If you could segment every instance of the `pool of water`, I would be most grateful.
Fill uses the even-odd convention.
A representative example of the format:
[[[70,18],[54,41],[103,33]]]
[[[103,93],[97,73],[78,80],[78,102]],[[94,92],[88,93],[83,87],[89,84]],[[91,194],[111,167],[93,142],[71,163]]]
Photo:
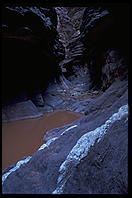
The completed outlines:
[[[82,116],[83,114],[71,112],[69,111],[54,111],[54,112],[46,114],[38,118],[31,119],[21,120],[5,123],[2,124],[2,169],[4,169],[8,167],[12,164],[18,161],[24,157],[27,156],[31,155],[39,149],[39,148],[43,143],[41,139],[45,134],[48,130],[55,128],[71,123]]]

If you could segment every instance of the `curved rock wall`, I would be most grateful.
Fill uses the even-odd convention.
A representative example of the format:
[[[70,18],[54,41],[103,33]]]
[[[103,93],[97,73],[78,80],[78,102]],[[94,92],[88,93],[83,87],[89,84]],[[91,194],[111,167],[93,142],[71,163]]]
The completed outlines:
[[[127,170],[128,152],[127,148],[128,142],[128,102],[127,81],[118,81],[112,85],[101,95],[95,99],[85,101],[84,111],[87,109],[87,114],[74,122],[65,126],[48,131],[42,140],[47,141],[41,146],[39,150],[32,155],[25,158],[4,170],[2,180],[3,184],[2,189],[4,194],[24,194],[22,193],[31,194],[98,194],[126,194],[128,191],[128,174]]]
[[[122,79],[127,77],[127,67],[129,60],[129,6],[126,4],[102,4],[98,5],[93,4],[86,8],[84,7],[55,7],[58,15],[58,24],[57,29],[60,35],[61,39],[65,48],[65,58],[60,64],[65,77],[72,80],[74,80],[68,76],[73,75],[77,76],[88,76],[85,78],[90,78],[89,83],[89,89],[100,89],[104,90],[108,88],[116,78]]]
[[[85,10],[83,17],[79,36],[83,45],[81,54],[82,60],[81,64],[87,68],[86,75],[81,78],[77,77],[71,78],[71,82],[62,75],[61,78],[65,89],[62,88],[61,84],[55,84],[48,89],[48,94],[45,98],[46,102],[55,109],[62,108],[77,112],[83,112],[84,116],[70,124],[48,131],[42,139],[46,142],[33,155],[23,159],[4,170],[2,179],[3,183],[2,189],[4,194],[12,193],[43,194],[128,194],[128,114],[129,110],[128,99],[128,92],[127,69],[129,57],[129,36],[128,32],[129,26],[129,11],[128,6],[119,4],[114,6],[108,4],[102,5],[95,5],[90,4]],[[68,58],[74,46],[79,44],[74,36],[74,43],[71,36],[74,28],[71,17],[78,16],[78,8],[62,8],[56,8],[59,20],[58,30],[59,28],[60,39],[63,43],[65,49],[69,47],[71,51],[66,51],[65,61],[60,64],[63,70],[63,65],[70,60]],[[74,72],[74,63],[71,59],[70,73]],[[92,83],[90,89],[88,81],[83,81],[89,78]],[[76,55],[74,61],[81,61]],[[93,92],[91,89],[100,89]],[[68,28],[70,32],[67,34]],[[69,68],[67,72],[69,76]],[[77,71],[77,64],[75,69]]]
[[[88,66],[90,75],[91,76],[92,86],[90,87],[100,88],[102,85],[105,90],[116,78],[120,76],[122,78],[127,76],[127,68],[129,57],[129,52],[128,54],[129,48],[129,6],[126,4],[112,5],[105,5],[99,5],[101,6],[95,5],[90,7],[85,10],[83,17],[82,23],[80,28],[81,34],[81,39],[84,45],[85,49],[83,55],[84,55],[84,59]]]
[[[45,88],[48,81],[60,75],[61,71],[59,67],[59,63],[64,57],[64,48],[59,41],[59,36],[56,30],[57,24],[57,16],[56,12],[54,8],[46,8],[34,6],[35,7],[28,7],[21,6],[17,7],[2,7],[2,50],[3,54],[2,59],[2,85],[3,85],[2,89],[3,103],[11,99],[21,93],[26,91],[28,97],[30,97],[41,90]]]
[[[82,67],[82,62],[81,58],[83,50],[83,45],[81,41],[80,40],[80,26],[82,19],[83,13],[85,9],[84,7],[57,7],[54,9],[56,9],[58,16],[59,21],[58,26],[58,28],[57,28],[64,46],[65,48],[65,58],[60,64],[61,68],[62,66],[62,71],[66,72],[65,75],[66,76],[73,75],[75,72],[77,75],[77,70]]]

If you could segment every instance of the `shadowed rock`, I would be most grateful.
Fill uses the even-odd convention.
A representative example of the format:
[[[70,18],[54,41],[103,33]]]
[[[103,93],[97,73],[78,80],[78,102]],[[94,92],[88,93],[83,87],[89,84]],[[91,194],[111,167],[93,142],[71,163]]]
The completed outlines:
[[[60,40],[65,48],[65,58],[59,65],[64,74],[59,77],[60,82],[56,81],[52,82],[41,95],[45,104],[45,109],[42,107],[41,111],[57,109],[65,109],[73,111],[85,113],[82,117],[70,124],[47,131],[46,135],[42,138],[44,143],[31,157],[27,163],[18,163],[3,171],[3,184],[2,189],[4,194],[12,193],[27,194],[128,194],[128,155],[128,113],[129,109],[128,100],[128,93],[127,70],[129,57],[128,48],[128,21],[128,6],[119,5],[114,7],[108,4],[104,5],[95,5],[90,4],[88,8],[80,8],[59,7],[55,8],[58,15],[58,25],[57,29],[59,32]],[[23,34],[29,34],[32,32],[28,29],[24,27]],[[8,25],[3,27],[6,32],[9,27]],[[46,40],[43,44],[47,47]],[[48,29],[50,24],[48,19]],[[43,54],[48,53],[45,50]],[[55,25],[57,23],[53,20]],[[44,38],[47,38],[45,34]]]
[[[2,99],[3,104],[9,101],[17,96],[23,92],[26,92],[28,98],[39,93],[46,88],[48,81],[59,77],[61,71],[58,65],[60,61],[64,56],[64,49],[58,38],[58,34],[56,30],[57,22],[57,16],[54,8],[44,8],[37,6],[20,6],[4,7],[3,5],[2,10],[2,50],[3,54],[2,59]]]
[[[126,159],[127,147],[127,113],[122,117],[118,114],[128,102],[127,92],[119,94],[119,83],[112,93],[109,88],[100,99],[100,101],[106,98],[113,98],[114,93],[118,93],[117,98],[106,108],[96,111],[92,111],[86,116],[84,116],[75,121],[71,124],[49,131],[44,140],[47,140],[46,145],[40,148],[40,150],[33,154],[29,162],[20,166],[20,168],[10,174],[3,183],[3,193],[28,193],[32,194],[59,193],[86,193],[90,194],[101,193],[101,194],[106,193],[110,194],[114,193],[118,194],[127,193],[127,163]],[[60,183],[62,178],[59,171],[61,166],[69,156],[73,149],[83,136],[85,136],[86,141],[93,141],[87,138],[91,134],[90,139],[96,130],[101,128],[104,134],[105,130],[104,124],[109,122],[112,118],[116,118],[113,123],[112,121],[110,125],[107,129],[106,135],[101,136],[100,141],[94,141],[88,153],[83,157],[81,159],[77,164],[69,165],[64,178],[63,183]],[[99,109],[97,102],[93,105],[95,109]],[[71,156],[71,162],[75,158]],[[83,148],[86,148],[85,143]],[[8,172],[4,172],[5,175]],[[80,147],[81,149],[81,142]]]
[[[43,115],[41,112],[40,113],[34,104],[33,104],[31,100],[29,100],[27,101],[18,103],[10,105],[5,106],[2,110],[2,122],[6,122],[18,120],[23,119],[31,118],[35,118],[39,117]]]
[[[89,6],[91,7],[86,8],[83,16],[82,23],[80,28],[81,36],[81,40],[84,45],[85,50],[83,54],[85,62],[87,63],[92,83],[91,88],[94,87],[98,89],[102,86],[104,90],[105,89],[110,86],[113,81],[120,76],[122,78],[127,78],[127,67],[129,60],[129,4],[120,4],[116,5],[114,4],[108,5],[110,4],[106,4],[101,6],[97,5]],[[116,60],[111,66],[111,59],[108,66],[106,64],[108,56],[117,59],[117,53],[118,55],[118,61]],[[124,58],[124,62],[120,63]],[[109,76],[110,73],[110,78]]]

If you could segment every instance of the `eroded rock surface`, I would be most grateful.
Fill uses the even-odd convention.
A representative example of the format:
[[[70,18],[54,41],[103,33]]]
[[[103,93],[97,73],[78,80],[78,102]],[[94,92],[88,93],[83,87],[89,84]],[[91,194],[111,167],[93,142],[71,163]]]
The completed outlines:
[[[94,5],[90,7],[85,9],[82,22],[80,29],[81,35],[81,40],[84,45],[85,49],[83,55],[84,55],[84,59],[88,66],[89,70],[91,84],[91,88],[93,87],[97,89],[102,86],[104,90],[105,89],[110,86],[114,79],[120,77],[122,78],[126,76],[127,68],[129,57],[129,6],[126,4],[115,5],[111,5],[107,6],[107,4],[102,6]],[[124,11],[124,15],[120,14]],[[122,24],[121,22],[122,19]]]
[[[60,64],[61,68],[62,66],[62,71],[66,72],[66,74],[67,76],[79,73],[80,72],[76,70],[80,69],[81,70],[82,63],[81,58],[83,51],[83,45],[80,39],[80,27],[82,20],[83,13],[85,9],[84,7],[71,7],[73,8],[67,7],[57,7],[55,8],[58,15],[58,24],[57,29],[59,33],[60,37],[60,39],[62,42],[65,48],[65,58]],[[74,64],[74,68],[73,66]]]
[[[57,25],[57,16],[56,12],[54,8],[45,8],[38,6],[6,6],[2,6],[2,49],[3,53],[2,62],[3,67],[2,70],[3,73],[2,78],[2,94],[3,104],[9,101],[21,93],[26,92],[27,97],[31,99],[32,96],[41,93],[41,91],[45,89],[49,80],[59,76],[60,72],[59,63],[64,57],[64,48],[60,42],[58,36],[56,29]],[[36,105],[38,100],[36,98]],[[42,104],[40,104],[38,101],[38,106]]]
[[[37,107],[33,104],[31,100],[28,100],[28,101],[16,103],[16,104],[9,105],[5,106],[2,110],[2,122],[6,122],[18,120],[22,119],[33,118],[39,117],[43,115],[40,111],[38,111]]]
[[[118,194],[127,193],[127,130],[128,114],[127,105],[128,101],[127,94],[127,87],[121,94],[119,88],[121,84],[117,84],[117,88],[111,92],[110,88],[100,97],[99,101],[102,102],[102,98],[106,101],[111,98],[112,102],[107,104],[103,109],[98,107],[98,103],[96,102],[93,107],[93,111],[91,110],[89,114],[84,116],[71,124],[49,131],[43,140],[47,141],[41,149],[32,155],[32,157],[28,163],[24,164],[18,169],[10,174],[3,183],[3,193],[43,193],[90,193],[110,193],[117,193]],[[71,156],[66,169],[66,175],[63,179],[63,172],[60,171],[60,168],[67,159],[67,157],[82,136],[91,133],[91,139],[86,139],[86,141],[93,141],[89,151],[81,159],[78,163],[74,163],[74,157]],[[99,135],[101,126],[103,135],[102,135],[99,142],[96,141],[97,137],[94,140],[91,132],[97,130],[97,134]],[[81,144],[86,148],[85,142],[81,141],[78,150],[78,152],[82,153],[81,148]],[[110,123],[107,130],[103,127],[105,123]],[[117,94],[115,99],[112,97]],[[109,121],[114,119],[114,121]]]
[[[128,194],[128,158],[127,154],[128,150],[128,112],[129,108],[128,101],[128,93],[127,70],[129,59],[128,48],[128,5],[115,7],[110,5],[91,5],[88,7],[79,9],[58,7],[55,9],[58,15],[58,29],[60,37],[59,39],[65,48],[66,55],[64,60],[59,64],[62,72],[58,80],[54,80],[49,83],[46,90],[41,93],[45,106],[39,106],[38,109],[43,113],[47,111],[49,112],[58,109],[70,110],[74,112],[81,112],[85,115],[70,124],[48,131],[43,138],[44,143],[38,151],[24,161],[24,159],[19,164],[15,164],[3,171],[3,193],[51,194]],[[75,50],[75,57],[71,50],[79,44],[82,52]],[[77,19],[79,19],[79,24],[77,24],[77,31],[73,28]],[[124,23],[124,28],[119,38],[118,36]],[[127,40],[121,43],[123,34]],[[64,64],[70,65],[64,71]],[[123,10],[126,15],[121,16]],[[120,17],[124,20],[120,24]],[[5,25],[3,29],[8,29]],[[72,33],[74,36],[72,39]],[[74,62],[72,59],[74,56]]]

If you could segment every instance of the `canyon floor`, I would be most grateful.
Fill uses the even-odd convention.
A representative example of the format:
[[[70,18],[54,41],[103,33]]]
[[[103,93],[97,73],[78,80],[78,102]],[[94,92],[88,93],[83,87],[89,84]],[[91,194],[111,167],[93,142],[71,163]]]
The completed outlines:
[[[96,3],[89,3],[84,7],[69,7],[63,7],[45,6],[43,1],[43,5],[15,5],[11,4],[2,6],[2,162],[2,194],[128,194],[128,125],[129,112],[128,89],[129,43],[129,20],[130,8],[127,3],[114,3],[110,4]]]
[[[93,131],[102,126],[113,114],[118,112],[120,107],[127,104],[127,81],[123,81],[117,80],[104,92],[93,91],[93,93],[86,91],[86,88],[83,83],[78,84],[81,88],[74,90],[73,87],[68,89],[68,86],[62,87],[61,84],[54,83],[50,84],[45,93],[47,97],[44,97],[46,106],[42,107],[38,107],[38,112],[45,115],[46,111],[57,112],[64,112],[64,110],[74,112],[68,115],[67,121],[73,123],[66,124],[66,121],[61,121],[62,115],[58,114],[54,121],[49,117],[48,123],[49,125],[47,133],[39,141],[43,141],[43,143],[39,150],[35,152],[38,148],[35,148],[34,153],[30,154],[31,158],[28,163],[24,163],[27,156],[23,157],[23,164],[19,167],[17,163],[16,163],[3,170],[3,176],[6,180],[3,179],[3,192],[14,193],[21,193],[40,194],[55,193],[59,194],[64,193],[80,193],[89,193],[122,193],[126,192],[127,178],[127,167],[123,165],[127,160],[126,150],[127,148],[127,119],[126,114],[115,119],[113,123],[107,130],[105,136],[98,144],[96,143],[90,148],[90,152],[86,150],[89,154],[85,154],[82,158],[81,156],[83,152],[83,143],[87,149],[87,143],[83,142],[79,144],[79,146],[69,161],[68,156],[81,137],[88,132]],[[31,119],[26,122],[32,122],[37,127],[45,128],[43,120],[43,117],[37,118],[37,120],[42,123],[39,125]],[[24,137],[27,142],[27,147],[32,145],[33,138],[32,140],[33,133],[29,134],[32,130],[27,131],[29,138]],[[62,164],[67,161],[64,167],[64,173],[60,171]],[[26,108],[26,112],[23,113],[29,115],[28,108]],[[74,159],[74,155],[78,155],[77,152],[80,152],[79,156]],[[92,182],[90,184],[87,178],[91,178]],[[124,184],[120,183],[121,178],[123,178]],[[57,128],[49,130],[51,126]],[[91,136],[91,141],[94,141],[97,137],[95,139]],[[122,140],[126,142],[126,145],[122,144]],[[15,108],[15,118],[17,114],[17,112]],[[91,190],[85,186],[89,185]],[[22,126],[20,131],[25,129]],[[11,126],[15,122],[10,122]],[[25,143],[20,146],[25,147]],[[104,185],[108,186],[104,190]],[[15,121],[21,123],[24,121]],[[21,136],[19,136],[19,140],[21,141]],[[109,174],[112,168],[112,172],[109,176]],[[97,178],[97,180],[93,180],[92,178]],[[69,118],[71,114],[73,118]],[[7,159],[8,157],[8,153],[6,153]],[[77,112],[81,114],[76,115]],[[61,126],[65,123],[66,125]],[[87,183],[87,185],[82,184]],[[22,139],[24,141],[23,136]]]

